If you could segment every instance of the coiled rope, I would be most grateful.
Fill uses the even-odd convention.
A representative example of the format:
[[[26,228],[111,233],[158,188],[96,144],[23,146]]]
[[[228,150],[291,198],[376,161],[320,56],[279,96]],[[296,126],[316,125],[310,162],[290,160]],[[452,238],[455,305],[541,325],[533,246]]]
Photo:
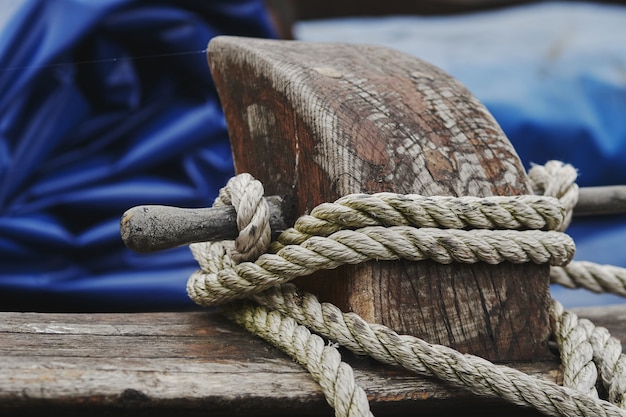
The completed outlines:
[[[551,263],[551,281],[571,286],[626,294],[626,269],[570,261],[575,251],[573,240],[563,233],[570,221],[577,199],[576,172],[572,166],[551,160],[545,166],[535,166],[528,172],[533,188],[544,196],[488,197],[428,197],[387,193],[345,196],[334,203],[322,204],[301,218],[270,245],[269,212],[261,184],[245,173],[235,177],[221,190],[215,205],[233,204],[238,212],[239,237],[233,242],[210,242],[191,244],[190,249],[202,268],[190,277],[187,288],[190,298],[204,306],[220,304],[227,315],[248,330],[280,348],[304,366],[319,384],[337,416],[371,416],[366,395],[356,383],[350,367],[342,361],[337,350],[311,331],[358,354],[366,354],[382,362],[402,366],[421,375],[433,376],[469,390],[477,395],[502,398],[514,404],[533,407],[547,415],[562,416],[626,416],[626,365],[620,343],[601,328],[564,310],[558,302],[552,302],[551,319],[563,365],[564,386],[537,379],[514,369],[493,364],[479,357],[463,354],[444,346],[430,344],[416,337],[398,334],[385,326],[367,323],[355,313],[344,313],[331,304],[319,302],[315,296],[302,292],[287,282],[295,277],[345,264],[359,263],[369,259],[390,260],[403,258],[413,260],[433,259],[439,262],[524,262]],[[599,398],[595,386],[598,374],[608,394],[608,402]]]

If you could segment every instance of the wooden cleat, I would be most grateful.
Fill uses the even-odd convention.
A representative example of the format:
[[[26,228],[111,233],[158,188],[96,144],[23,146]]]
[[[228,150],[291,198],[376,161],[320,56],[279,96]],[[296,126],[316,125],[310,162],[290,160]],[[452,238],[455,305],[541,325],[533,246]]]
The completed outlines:
[[[486,108],[458,81],[423,61],[386,48],[361,45],[321,44],[228,37],[217,37],[209,44],[209,63],[226,116],[237,173],[248,172],[264,184],[266,194],[277,196],[281,202],[272,207],[275,234],[322,202],[333,201],[346,194],[386,192],[458,196],[522,195],[531,193],[528,179],[516,152]],[[370,322],[383,324],[397,331],[496,361],[536,361],[553,357],[549,350],[549,266],[532,264],[440,264],[430,261],[369,262],[320,272],[295,280],[299,286],[346,311],[355,312]],[[122,232],[128,245],[142,251],[205,240],[235,237],[234,212],[223,208],[169,212],[136,208],[123,215]],[[220,220],[208,229],[205,223],[219,212]],[[167,244],[158,243],[163,234],[168,235]],[[149,238],[135,236],[150,229]]]

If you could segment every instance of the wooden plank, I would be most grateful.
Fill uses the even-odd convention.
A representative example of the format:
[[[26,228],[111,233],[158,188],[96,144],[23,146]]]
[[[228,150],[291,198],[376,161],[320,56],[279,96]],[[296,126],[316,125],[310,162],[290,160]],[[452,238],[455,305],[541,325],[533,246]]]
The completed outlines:
[[[332,415],[319,388],[302,368],[270,346],[246,333],[214,312],[189,313],[107,314],[68,314],[0,313],[0,416],[17,416],[61,414],[68,416],[90,414],[94,417],[109,415],[217,415]],[[365,388],[376,415],[473,415],[473,409],[479,415],[536,415],[533,411],[520,409],[496,400],[476,398],[459,389],[346,354],[347,361],[353,365],[358,382]],[[573,309],[579,316],[591,319],[596,325],[607,327],[614,337],[626,341],[626,305],[596,308]],[[552,381],[560,379],[555,361],[513,365],[519,369]]]
[[[178,414],[228,416],[251,415],[333,415],[319,388],[301,367],[266,343],[253,337],[215,312],[184,313],[86,314],[0,313],[0,416],[23,416],[56,413],[66,415],[154,415],[165,416]],[[408,373],[402,369],[380,365],[366,358],[357,358],[346,352],[345,358],[354,367],[357,380],[364,388],[377,415],[443,415],[468,406],[495,411],[521,412],[525,415],[536,415],[493,399],[481,400],[459,389]],[[556,361],[514,365],[520,369],[553,381],[559,378]]]
[[[624,343],[626,340],[626,305],[618,304],[614,305],[578,308],[570,309],[580,317],[589,319],[597,326],[605,327],[610,331],[611,335]]]
[[[47,415],[51,414],[104,416],[112,414],[123,415],[210,415],[332,415],[319,388],[302,368],[270,346],[246,333],[214,312],[189,313],[75,314],[0,313],[0,416]],[[476,398],[462,390],[345,353],[346,360],[354,367],[357,380],[365,388],[376,415],[472,415],[471,409],[482,415],[537,415],[533,411],[516,408],[497,400]],[[575,309],[576,313],[608,328],[614,337],[626,341],[626,305],[597,308]],[[559,381],[557,362],[551,361],[513,365],[517,368],[551,381]]]

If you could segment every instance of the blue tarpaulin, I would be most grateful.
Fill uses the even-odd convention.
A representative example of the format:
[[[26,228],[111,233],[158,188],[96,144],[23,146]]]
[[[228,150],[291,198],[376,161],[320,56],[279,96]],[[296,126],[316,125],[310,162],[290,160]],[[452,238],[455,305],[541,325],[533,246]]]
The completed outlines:
[[[234,172],[224,119],[210,75],[204,51],[210,39],[219,34],[264,37],[275,36],[261,0],[209,0],[145,1],[121,0],[24,0],[4,5],[17,7],[0,32],[0,308],[91,310],[168,309],[190,308],[192,304],[185,295],[185,280],[197,266],[186,247],[151,255],[136,254],[125,248],[119,236],[119,216],[131,206],[143,204],[165,204],[192,207],[210,206],[218,190]]]
[[[186,246],[152,255],[134,253],[124,247],[119,236],[119,219],[123,212],[134,205],[161,204],[196,207],[210,206],[219,188],[233,173],[225,123],[209,73],[204,50],[209,40],[217,34],[274,37],[261,0],[92,0],[4,0],[0,8],[17,5],[9,20],[0,12],[0,309],[113,310],[165,310],[193,308],[185,292],[186,279],[197,266]],[[381,43],[407,52],[438,65],[466,84],[495,116],[527,165],[558,158],[579,168],[581,185],[626,184],[626,8],[583,4],[549,3],[460,16],[428,18],[411,17],[336,20],[298,24],[295,35],[306,40]],[[570,230],[578,245],[577,258],[626,266],[626,217],[614,216],[600,219],[577,219]],[[574,293],[554,293],[569,305],[584,304]]]

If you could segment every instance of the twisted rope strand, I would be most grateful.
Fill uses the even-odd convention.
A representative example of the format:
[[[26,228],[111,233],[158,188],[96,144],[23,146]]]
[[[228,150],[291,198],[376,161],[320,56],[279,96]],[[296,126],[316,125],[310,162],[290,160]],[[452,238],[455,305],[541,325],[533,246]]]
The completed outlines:
[[[373,195],[361,194],[353,194],[345,196],[332,203],[324,203],[315,207],[309,215],[302,216],[296,222],[293,228],[304,234],[327,236],[342,229],[354,229],[370,226],[395,226],[406,225],[419,228],[426,227],[438,227],[456,229],[470,228],[491,229],[535,229],[556,230],[561,226],[565,218],[565,210],[555,198],[530,195],[510,197],[495,196],[483,198],[473,197],[428,197],[410,194],[406,195],[391,193],[378,193]]]
[[[585,261],[575,261],[561,267],[551,268],[550,273],[551,282],[557,284],[570,288],[583,288],[598,293],[603,293],[608,292],[626,297],[626,268],[609,265],[602,265]]]
[[[237,213],[237,225],[240,233],[236,239],[232,256],[235,262],[243,260],[253,260],[266,250],[271,240],[271,229],[269,223],[270,212],[269,207],[263,196],[264,189],[261,183],[253,178],[250,174],[244,173],[230,179],[225,187],[221,188],[218,196],[213,206],[233,205]]]
[[[559,161],[549,161],[544,165],[535,165],[529,170],[528,175],[530,182],[535,193],[547,196],[556,197],[564,208],[567,213],[561,227],[555,230],[563,231],[570,225],[573,214],[573,210],[578,200],[578,186],[575,182],[577,175],[576,169],[572,166]]]
[[[254,300],[262,305],[291,316],[298,322],[325,337],[361,355],[368,355],[386,364],[399,365],[420,375],[437,377],[441,380],[469,390],[476,395],[502,398],[516,405],[531,406],[544,413],[554,416],[626,416],[626,412],[605,401],[592,398],[580,392],[532,377],[514,369],[492,363],[476,356],[460,353],[448,347],[428,343],[416,337],[398,334],[382,325],[370,324],[354,313],[344,313],[332,304],[320,303],[314,295],[298,291],[291,283],[253,295]]]
[[[307,369],[314,379],[321,386],[327,401],[335,411],[335,416],[359,417],[372,416],[366,394],[356,383],[352,368],[346,363],[341,361],[341,357],[336,348],[325,344],[322,338],[313,334],[305,327],[297,324],[295,320],[276,311],[271,311],[261,306],[255,306],[249,303],[232,303],[224,307],[224,311],[227,316],[250,332],[262,338],[282,350]]]
[[[530,262],[561,265],[570,261],[575,251],[575,245],[569,236],[557,232],[523,231],[450,230],[429,228],[417,229],[405,226],[388,227],[373,226],[354,231],[342,230],[327,237],[315,236],[308,238],[300,245],[287,245],[274,254],[263,254],[254,263],[243,262],[230,269],[223,269],[218,272],[208,269],[195,272],[191,277],[188,286],[193,299],[200,295],[202,305],[223,303],[233,299],[244,298],[255,292],[286,282],[298,276],[308,275],[321,269],[332,269],[344,264],[358,264],[369,259],[386,260],[408,259],[414,261],[430,259],[447,264],[452,262],[475,263],[480,261],[495,264],[505,261],[517,263]]]
[[[607,329],[602,327],[597,327],[590,321],[586,319],[578,319],[574,313],[564,311],[563,306],[554,299],[551,308],[551,320],[563,322],[564,320],[573,323],[577,322],[578,327],[582,328],[587,341],[591,347],[593,360],[596,364],[599,371],[602,383],[608,393],[608,400],[622,409],[626,409],[626,357],[622,352],[622,347],[620,342],[616,339],[611,337]],[[565,352],[562,356],[569,357],[569,352]],[[557,335],[562,331],[557,330]],[[567,345],[563,349],[568,350]]]
[[[364,392],[355,382],[352,368],[342,361],[336,348],[325,345],[323,340],[295,322],[292,318],[287,317],[276,311],[271,312],[261,306],[253,307],[249,301],[236,304],[232,303],[224,309],[227,315],[254,334],[258,335],[290,355],[306,368],[320,385],[328,402],[335,410],[336,417],[360,417],[371,416],[368,400]],[[261,183],[246,174],[233,178],[221,191],[215,205],[232,204],[236,207],[239,235],[233,246],[230,242],[201,243],[192,245],[191,250],[205,273],[216,274],[221,271],[232,272],[237,263],[256,259],[260,253],[264,253],[269,245],[269,210],[262,197],[263,189]],[[188,284],[188,290],[191,295],[194,290],[191,284],[191,279]]]
[[[597,364],[603,384],[608,393],[608,400],[623,409],[626,409],[626,357],[622,352],[622,345],[618,340],[611,336],[606,328],[600,327],[595,327],[591,335],[590,341],[594,352],[594,360]]]
[[[551,317],[553,328],[560,354],[563,372],[563,381],[564,385],[586,394],[593,398],[598,398],[598,393],[595,386],[598,377],[596,367],[593,361],[593,350],[590,340],[593,325],[587,320],[579,320],[574,313],[563,311],[561,304],[553,300],[551,308]]]

